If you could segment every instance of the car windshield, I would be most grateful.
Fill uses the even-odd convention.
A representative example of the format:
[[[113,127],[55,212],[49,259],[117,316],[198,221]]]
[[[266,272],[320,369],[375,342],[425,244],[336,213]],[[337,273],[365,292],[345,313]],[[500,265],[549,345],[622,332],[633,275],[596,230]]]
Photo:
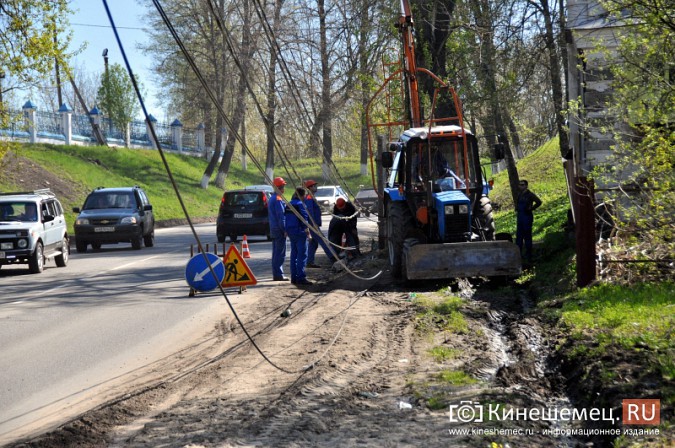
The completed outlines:
[[[84,210],[99,209],[122,208],[135,208],[135,202],[132,194],[125,192],[121,192],[117,193],[98,193],[90,195],[87,199],[83,208]]]
[[[17,221],[36,222],[38,221],[37,206],[35,202],[4,202],[0,204],[0,221]]]
[[[318,187],[316,194],[315,192],[315,197],[333,197],[335,194],[335,188],[333,187]]]
[[[258,206],[263,204],[262,199],[262,193],[258,192],[234,192],[226,194],[225,199],[225,204],[229,206]]]

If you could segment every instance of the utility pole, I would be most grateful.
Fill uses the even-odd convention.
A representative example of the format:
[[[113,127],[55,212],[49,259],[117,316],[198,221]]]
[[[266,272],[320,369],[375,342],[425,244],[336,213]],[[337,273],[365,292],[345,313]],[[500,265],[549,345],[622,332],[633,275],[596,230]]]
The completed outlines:
[[[57,90],[58,105],[59,107],[64,104],[63,101],[61,85],[59,65],[58,56],[55,56],[55,76],[56,80]],[[56,32],[55,32],[53,37],[54,43],[54,47],[58,49],[58,44]]]
[[[105,79],[107,83],[108,80],[108,50],[106,47],[103,51],[102,55],[104,59],[105,75]]]

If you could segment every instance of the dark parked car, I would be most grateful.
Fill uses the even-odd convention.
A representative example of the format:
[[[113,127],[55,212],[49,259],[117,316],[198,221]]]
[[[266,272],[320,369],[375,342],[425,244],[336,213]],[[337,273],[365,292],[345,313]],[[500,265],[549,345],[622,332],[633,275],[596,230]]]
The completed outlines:
[[[366,216],[370,216],[371,213],[376,213],[377,211],[378,196],[375,190],[371,188],[363,188],[355,195],[355,204]]]
[[[142,243],[151,248],[154,244],[154,220],[153,209],[145,192],[138,186],[133,187],[109,188],[99,187],[89,194],[81,210],[77,207],[73,208],[74,212],[79,213],[74,225],[77,252],[86,252],[89,243],[95,251],[100,249],[102,244],[116,244],[122,242],[129,242],[135,250],[141,249]]]
[[[240,235],[265,235],[270,240],[269,229],[268,205],[271,194],[268,189],[253,189],[246,187],[241,190],[226,191],[223,195],[219,209],[216,232],[218,242],[224,242],[228,235],[231,241],[235,243]]]

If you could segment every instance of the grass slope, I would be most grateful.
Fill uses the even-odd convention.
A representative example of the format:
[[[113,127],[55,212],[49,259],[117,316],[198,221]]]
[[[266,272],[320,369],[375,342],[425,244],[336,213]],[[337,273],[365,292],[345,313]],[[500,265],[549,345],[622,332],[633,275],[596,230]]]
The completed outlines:
[[[41,144],[16,145],[14,152],[39,167],[32,175],[18,173],[21,183],[11,181],[15,177],[2,170],[10,170],[7,160],[0,161],[0,191],[30,190],[49,186],[45,181],[47,174],[61,179],[71,191],[59,197],[67,211],[66,216],[71,232],[75,214],[69,211],[74,207],[81,206],[88,193],[99,185],[108,187],[138,185],[145,189],[151,200],[158,220],[173,220],[185,217],[158,151],[137,149]],[[208,162],[203,159],[185,155],[166,153],[167,163],[191,218],[215,218],[223,191],[214,186],[215,172],[207,189],[200,188],[200,183]],[[316,159],[305,159],[294,163],[292,168],[278,167],[274,175],[283,177],[290,181],[298,176],[303,179],[314,179],[324,184],[332,184],[335,180],[323,181],[320,161]],[[338,182],[355,194],[360,185],[370,185],[370,176],[360,176],[360,165],[357,158],[344,158],[335,161],[339,173]],[[234,189],[247,185],[264,183],[264,177],[251,162],[247,171],[242,170],[240,160],[234,160],[225,182],[227,189]]]

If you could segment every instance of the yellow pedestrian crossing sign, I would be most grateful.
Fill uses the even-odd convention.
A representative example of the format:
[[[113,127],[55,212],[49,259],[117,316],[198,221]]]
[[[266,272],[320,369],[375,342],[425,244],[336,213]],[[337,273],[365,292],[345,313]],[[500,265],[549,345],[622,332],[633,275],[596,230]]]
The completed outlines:
[[[222,283],[222,287],[245,286],[257,284],[257,280],[237,249],[236,249],[235,245],[231,245],[224,257],[223,261],[225,268],[224,277]]]

